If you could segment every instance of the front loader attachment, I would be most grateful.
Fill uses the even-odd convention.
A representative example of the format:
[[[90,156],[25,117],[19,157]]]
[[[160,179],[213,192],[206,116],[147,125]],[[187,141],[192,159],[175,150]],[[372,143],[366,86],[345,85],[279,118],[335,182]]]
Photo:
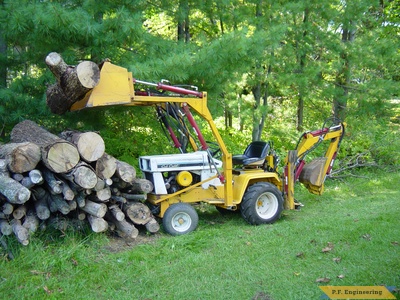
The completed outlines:
[[[87,93],[83,99],[73,104],[70,110],[73,111],[89,107],[116,105],[130,104],[134,97],[134,93],[132,73],[125,68],[114,65],[109,62],[104,62],[101,67],[100,80],[98,85]]]

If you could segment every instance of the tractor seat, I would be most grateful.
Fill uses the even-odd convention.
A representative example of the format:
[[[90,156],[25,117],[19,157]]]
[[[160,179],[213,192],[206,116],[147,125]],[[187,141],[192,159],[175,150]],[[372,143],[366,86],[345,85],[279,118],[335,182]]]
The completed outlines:
[[[237,165],[250,166],[252,167],[257,166],[262,166],[264,163],[265,159],[268,154],[270,149],[270,145],[268,142],[260,141],[254,141],[248,145],[243,154],[239,155],[235,155],[232,157],[232,161],[233,165]]]

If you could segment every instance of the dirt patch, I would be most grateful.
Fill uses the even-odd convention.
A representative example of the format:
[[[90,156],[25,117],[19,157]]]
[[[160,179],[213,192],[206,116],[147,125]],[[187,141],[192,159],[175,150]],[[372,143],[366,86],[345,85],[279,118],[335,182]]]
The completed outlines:
[[[104,248],[104,249],[113,253],[116,253],[125,251],[133,248],[139,245],[145,244],[149,244],[154,243],[157,239],[161,237],[162,235],[161,233],[151,234],[151,235],[144,233],[140,233],[136,239],[129,239],[131,240],[121,238],[117,236],[109,236],[109,242]]]

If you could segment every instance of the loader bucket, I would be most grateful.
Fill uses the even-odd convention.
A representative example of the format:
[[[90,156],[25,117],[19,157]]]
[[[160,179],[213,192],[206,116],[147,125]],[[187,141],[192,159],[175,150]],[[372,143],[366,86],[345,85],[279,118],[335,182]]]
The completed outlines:
[[[324,168],[326,163],[327,157],[321,157],[313,160],[305,165],[302,170],[299,177],[299,181],[304,184],[311,193],[317,194],[321,194],[323,190],[323,186],[325,179],[325,175]]]
[[[98,85],[86,94],[84,98],[73,104],[70,110],[73,111],[82,109],[88,107],[92,107],[123,104],[128,104],[132,102],[134,94],[132,73],[125,68],[114,65],[109,62],[105,62],[101,67],[100,77],[100,81]]]

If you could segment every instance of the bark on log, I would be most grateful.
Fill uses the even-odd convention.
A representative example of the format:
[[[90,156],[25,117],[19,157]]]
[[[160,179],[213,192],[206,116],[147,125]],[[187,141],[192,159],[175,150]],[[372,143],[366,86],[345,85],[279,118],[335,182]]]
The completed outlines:
[[[50,196],[51,200],[54,204],[58,211],[62,213],[63,215],[67,215],[70,211],[70,207],[60,194],[53,194],[51,195]]]
[[[130,183],[135,179],[136,175],[136,170],[134,167],[127,163],[122,161],[117,160],[116,165],[116,170],[115,174],[123,181],[127,183]]]
[[[147,199],[147,195],[145,194],[135,194],[121,193],[121,196],[129,200],[139,201],[143,201]]]
[[[81,157],[84,161],[89,162],[93,162],[97,160],[104,155],[105,147],[104,141],[100,135],[94,132],[85,132],[67,131],[63,131],[60,136],[66,140],[72,143],[76,146]]]
[[[153,216],[145,225],[146,230],[151,233],[155,233],[159,231],[160,230],[160,226],[159,224]]]
[[[107,154],[108,153],[104,153],[104,155],[99,158],[96,162],[95,167],[95,171],[98,177],[102,179],[108,179],[112,177],[115,174],[117,165],[117,159],[112,156]]]
[[[7,220],[3,219],[0,219],[0,231],[2,235],[11,235],[13,231],[12,227]]]
[[[134,225],[129,223],[126,219],[124,219],[120,221],[116,220],[113,216],[106,215],[109,217],[109,221],[115,224],[116,228],[117,228],[116,232],[120,237],[131,240],[137,238],[139,231]]]
[[[46,193],[44,189],[40,188],[33,191],[33,194],[36,200],[34,203],[35,209],[37,215],[40,220],[47,220],[50,216],[50,210],[48,206],[48,199],[49,195]]]
[[[14,173],[22,173],[30,171],[35,168],[39,162],[41,158],[41,151],[39,146],[33,143],[29,142],[25,142],[23,143],[11,143],[5,144],[0,146],[0,158],[6,159],[9,170]]]
[[[75,193],[74,192],[70,187],[67,182],[63,181],[62,182],[62,192],[64,199],[68,201],[72,201],[75,197]]]
[[[126,215],[134,224],[143,225],[150,221],[150,220],[152,216],[150,209],[144,204],[139,202],[135,202],[135,203],[125,205],[124,211]]]
[[[88,220],[90,224],[93,231],[97,233],[106,231],[108,228],[108,223],[102,218],[96,217],[92,215],[88,215]]]
[[[46,185],[52,193],[57,194],[63,193],[62,192],[62,182],[56,178],[55,179],[55,175],[49,170],[44,168],[42,171],[42,172]]]
[[[96,203],[90,200],[86,199],[85,204],[85,206],[81,208],[84,211],[89,214],[97,217],[102,218],[104,217],[107,211],[107,207],[105,204],[101,203]]]
[[[100,80],[100,71],[98,66],[94,62],[86,61],[81,62],[75,67],[67,65],[58,53],[52,52],[46,58],[45,62],[57,79],[57,84],[52,86],[50,90],[47,90],[47,105],[53,113],[60,114],[67,112],[72,105],[83,98],[86,94],[88,92],[98,84]]]
[[[21,221],[19,220],[12,220],[11,223],[13,231],[17,239],[21,244],[25,246],[29,244],[29,233],[27,229],[21,225]]]
[[[7,198],[10,203],[15,204],[23,204],[28,201],[31,195],[31,194],[30,190],[25,187],[18,182],[11,178],[6,176],[0,176],[0,193],[1,193]]]
[[[62,139],[51,133],[30,120],[26,120],[17,124],[11,131],[11,142],[15,143],[30,142],[37,144],[41,149],[42,162],[44,163],[47,168],[56,173],[60,173],[67,172],[77,165],[80,159],[78,151],[74,145],[69,142]]]
[[[0,176],[8,176],[10,175],[7,168],[7,161],[4,159],[0,159]],[[24,176],[22,175],[21,175],[22,177]]]

